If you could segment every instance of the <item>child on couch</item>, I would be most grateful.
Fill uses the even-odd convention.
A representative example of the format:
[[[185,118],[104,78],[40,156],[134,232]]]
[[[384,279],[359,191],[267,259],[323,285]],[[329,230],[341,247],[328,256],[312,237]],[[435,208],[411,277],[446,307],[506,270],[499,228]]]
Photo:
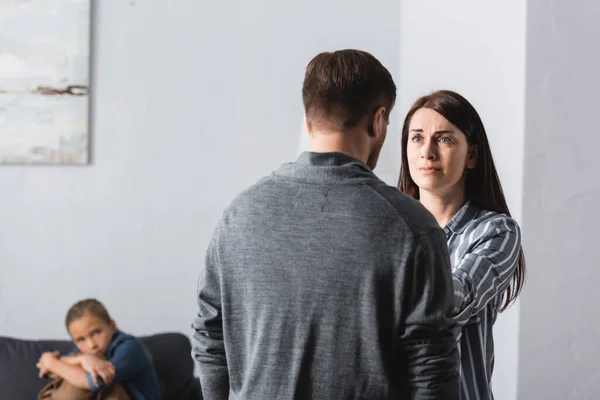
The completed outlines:
[[[94,394],[107,391],[121,385],[132,400],[160,400],[160,394],[158,380],[149,357],[140,341],[135,337],[119,331],[102,303],[94,299],[88,299],[77,302],[69,310],[66,317],[66,327],[76,347],[70,354],[61,357],[57,352],[44,352],[36,366],[40,369],[40,378],[50,374],[67,382],[71,385]]]

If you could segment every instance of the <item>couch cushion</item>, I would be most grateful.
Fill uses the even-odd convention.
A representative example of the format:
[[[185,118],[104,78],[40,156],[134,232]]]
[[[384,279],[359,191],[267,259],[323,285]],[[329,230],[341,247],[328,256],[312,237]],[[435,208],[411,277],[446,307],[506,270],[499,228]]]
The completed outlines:
[[[73,349],[73,344],[69,341],[45,340],[25,340],[14,338],[0,337],[0,399],[23,400],[35,399],[39,391],[47,381],[38,379],[38,371],[35,365],[43,352],[50,351],[58,351],[63,354]],[[186,336],[179,333],[164,333],[150,336],[140,337],[140,341],[149,351],[163,390],[163,399],[197,399],[201,398],[198,380],[193,377],[193,361],[190,354],[191,348],[189,340]]]

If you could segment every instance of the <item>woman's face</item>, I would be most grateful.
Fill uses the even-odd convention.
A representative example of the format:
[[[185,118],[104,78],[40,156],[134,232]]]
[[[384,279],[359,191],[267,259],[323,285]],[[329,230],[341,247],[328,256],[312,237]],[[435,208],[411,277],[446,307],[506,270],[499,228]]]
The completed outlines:
[[[476,146],[468,144],[466,135],[436,111],[426,108],[421,108],[414,113],[409,125],[407,148],[407,154],[410,176],[419,188],[420,192],[426,191],[436,196],[443,197],[464,195],[465,168],[474,168],[477,160]]]

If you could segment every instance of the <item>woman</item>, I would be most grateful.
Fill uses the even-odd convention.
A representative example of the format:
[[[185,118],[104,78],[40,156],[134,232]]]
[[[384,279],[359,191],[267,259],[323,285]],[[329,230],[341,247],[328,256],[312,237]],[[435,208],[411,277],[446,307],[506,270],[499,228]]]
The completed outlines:
[[[522,289],[526,263],[521,247],[519,226],[511,217],[494,164],[484,126],[474,107],[463,96],[451,91],[439,91],[417,100],[406,116],[402,131],[402,165],[399,182],[399,190],[420,201],[433,215],[446,233],[453,272],[454,296],[454,317],[460,330],[461,369],[460,373],[461,399],[492,399],[491,378],[494,361],[494,348],[492,328],[498,314],[514,301]]]

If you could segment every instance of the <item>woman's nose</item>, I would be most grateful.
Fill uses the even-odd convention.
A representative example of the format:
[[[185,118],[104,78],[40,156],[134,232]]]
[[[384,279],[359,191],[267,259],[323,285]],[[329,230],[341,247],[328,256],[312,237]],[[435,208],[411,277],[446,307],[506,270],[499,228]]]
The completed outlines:
[[[430,142],[429,143],[425,143],[421,148],[421,158],[429,160],[431,160],[435,159],[435,152]]]

